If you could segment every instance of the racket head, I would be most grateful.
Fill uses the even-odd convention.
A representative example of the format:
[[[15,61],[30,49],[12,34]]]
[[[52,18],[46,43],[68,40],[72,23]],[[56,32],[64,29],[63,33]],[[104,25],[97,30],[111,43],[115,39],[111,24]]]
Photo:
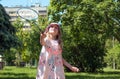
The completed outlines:
[[[34,10],[30,8],[20,8],[20,10],[19,8],[17,12],[18,16],[19,16],[23,19],[30,21],[30,20],[34,20],[38,19],[38,15],[37,11]]]

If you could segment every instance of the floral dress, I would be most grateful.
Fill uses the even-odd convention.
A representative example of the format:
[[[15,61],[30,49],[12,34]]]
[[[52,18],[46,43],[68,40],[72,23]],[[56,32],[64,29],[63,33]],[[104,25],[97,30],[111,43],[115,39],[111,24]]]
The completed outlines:
[[[37,74],[36,79],[65,79],[64,70],[62,59],[62,50],[61,50],[57,40],[49,40],[45,39],[46,45],[41,47],[43,48],[42,49],[40,54],[38,66],[37,70]]]

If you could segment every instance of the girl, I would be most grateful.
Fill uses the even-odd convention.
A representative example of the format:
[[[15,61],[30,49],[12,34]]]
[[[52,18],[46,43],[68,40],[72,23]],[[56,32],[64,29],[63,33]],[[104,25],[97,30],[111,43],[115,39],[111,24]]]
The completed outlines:
[[[62,46],[61,37],[61,33],[59,24],[55,23],[51,23],[46,29],[44,33],[42,35],[41,33],[40,42],[42,46],[42,49],[40,55],[38,66],[38,70],[37,74],[36,79],[65,79],[64,70],[63,64],[64,65],[66,66],[74,72],[78,72],[80,70],[76,67],[72,66],[67,62],[66,61],[66,60],[62,58]]]

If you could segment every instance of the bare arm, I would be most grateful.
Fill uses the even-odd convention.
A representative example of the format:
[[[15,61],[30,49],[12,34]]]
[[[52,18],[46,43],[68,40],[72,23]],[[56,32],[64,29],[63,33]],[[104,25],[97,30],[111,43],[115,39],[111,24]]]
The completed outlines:
[[[79,72],[79,69],[78,68],[71,65],[63,58],[62,57],[63,63],[64,65],[74,72]]]
[[[72,68],[72,64],[71,66],[64,58],[62,58],[63,62],[64,65],[70,69]]]
[[[41,45],[45,45],[45,43],[44,39],[46,36],[46,34],[45,33],[41,33],[40,36],[40,43]]]

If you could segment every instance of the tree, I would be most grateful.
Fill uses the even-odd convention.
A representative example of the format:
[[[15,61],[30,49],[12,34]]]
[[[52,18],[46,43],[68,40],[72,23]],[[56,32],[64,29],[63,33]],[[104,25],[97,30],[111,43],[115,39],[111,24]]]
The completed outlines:
[[[108,61],[107,60],[108,66],[109,66],[113,68],[114,69],[119,69],[120,67],[120,57],[119,59],[120,55],[120,45],[118,45],[120,44],[116,45],[111,49],[109,50],[107,54],[109,55],[107,55],[107,59]]]
[[[120,46],[119,42],[115,39],[114,40],[114,36],[113,39],[111,39],[107,40],[106,44],[107,43],[106,45],[108,52],[106,56],[105,57],[105,61],[109,67],[113,68],[114,69],[120,69],[120,57],[119,59],[120,55]]]
[[[6,12],[3,6],[0,4],[0,52],[5,52],[5,51],[10,49],[12,47],[17,47],[19,44],[19,42],[16,35],[15,36],[16,30],[14,26],[13,26],[9,20],[10,20],[10,17]]]
[[[113,36],[119,41],[120,36],[118,32],[119,32],[120,27],[119,26],[120,22],[119,21],[120,17],[119,16],[120,8],[119,6],[120,2],[115,0],[74,0],[51,0],[48,12],[51,21],[60,22],[62,23],[63,36],[64,44],[64,50],[65,50],[63,55],[67,58],[68,57],[71,63],[75,65],[78,64],[79,67],[84,71],[89,71],[94,72],[100,70],[105,66],[104,57],[106,55],[106,51],[105,44],[106,40]]]
[[[16,61],[18,64],[19,67],[19,63],[22,61],[23,61],[27,63],[32,63],[33,62],[32,61],[36,61],[34,62],[33,63],[33,65],[37,64],[36,62],[37,62],[39,58],[39,54],[40,52],[41,46],[39,42],[40,34],[41,30],[40,32],[39,27],[42,31],[47,25],[47,17],[45,17],[39,16],[38,21],[34,20],[32,20],[26,23],[29,23],[30,27],[25,29],[26,30],[23,30],[24,22],[23,23],[19,17],[14,23],[14,25],[17,29],[17,31],[16,35],[18,36],[19,40],[21,43],[21,45],[20,45],[16,54],[17,56]]]
[[[26,45],[28,50],[31,51],[31,55],[30,56],[31,60],[35,59],[36,61],[34,62],[38,62],[40,52],[41,48],[40,41],[39,43],[40,37],[40,33],[45,29],[48,24],[48,19],[46,15],[45,17],[39,16],[38,21],[32,21],[30,22],[31,30],[30,30],[28,38],[26,38]],[[41,30],[39,30],[40,27]]]
[[[120,24],[119,20],[120,18],[119,14],[120,10],[120,1],[118,0],[105,0],[107,1],[103,1],[97,5],[97,9],[98,9],[100,14],[103,18],[104,23],[105,25],[104,26],[105,28],[101,31],[105,33],[106,33],[107,37],[109,38],[114,36],[119,42],[120,40],[120,35],[119,30],[120,32],[120,26],[119,28]]]
[[[15,64],[15,55],[17,51],[15,48],[10,48],[10,50],[3,54],[3,57],[6,62],[6,65],[10,66],[14,66]]]

